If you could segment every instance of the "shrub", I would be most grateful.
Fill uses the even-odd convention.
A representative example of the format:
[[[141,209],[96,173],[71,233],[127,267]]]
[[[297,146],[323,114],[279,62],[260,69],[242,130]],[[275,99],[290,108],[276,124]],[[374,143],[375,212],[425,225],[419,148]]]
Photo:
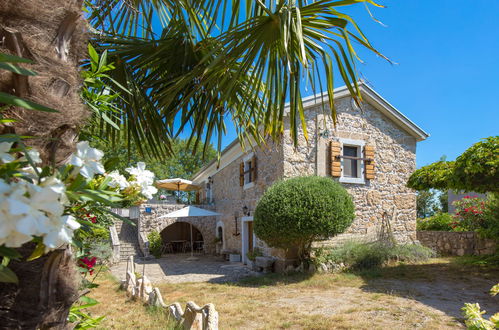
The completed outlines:
[[[299,258],[305,258],[309,256],[312,241],[333,236],[343,232],[352,222],[354,218],[354,205],[348,192],[338,183],[330,178],[312,176],[308,177],[299,177],[277,182],[268,189],[259,201],[254,214],[254,226],[255,234],[270,246],[285,249],[299,247]]]
[[[497,240],[499,240],[499,193],[489,194],[489,199],[486,205],[486,208],[484,212],[484,223],[483,228],[480,229],[479,232],[483,237],[490,238]]]
[[[417,219],[417,230],[428,231],[451,231],[452,229],[451,225],[455,221],[452,215],[445,213],[439,213],[427,218],[422,218]]]
[[[454,202],[453,204],[456,208],[455,223],[452,228],[459,228],[465,231],[475,231],[483,227],[485,223],[485,219],[484,212],[486,208],[486,201],[482,198],[466,196],[462,199]]]
[[[430,249],[421,245],[414,244],[400,245],[395,245],[379,242],[366,243],[354,241],[350,241],[331,249],[321,249],[317,251],[314,260],[314,264],[331,262],[335,264],[339,264],[343,263],[347,269],[356,270],[360,270],[380,267],[390,261],[396,261],[414,263],[424,261],[436,254]]]
[[[498,312],[491,316],[488,320],[482,317],[487,311],[482,311],[478,303],[465,303],[465,305],[462,309],[465,319],[465,324],[468,329],[479,330],[491,330],[499,328],[499,312]],[[491,288],[490,292],[491,296],[495,296],[499,294],[499,283]]]
[[[155,258],[159,258],[161,257],[162,247],[162,239],[160,235],[157,231],[153,231],[147,235],[147,238],[149,242],[149,251]]]

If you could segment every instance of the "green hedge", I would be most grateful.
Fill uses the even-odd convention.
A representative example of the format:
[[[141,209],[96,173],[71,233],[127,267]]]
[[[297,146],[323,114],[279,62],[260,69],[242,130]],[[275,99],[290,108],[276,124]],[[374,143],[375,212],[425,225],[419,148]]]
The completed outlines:
[[[456,221],[453,216],[447,213],[439,213],[427,218],[421,218],[417,219],[417,230],[424,231],[452,231],[452,223]]]
[[[155,258],[159,258],[161,257],[162,245],[162,239],[160,235],[157,231],[153,231],[147,235],[147,238],[149,242],[149,251]]]
[[[254,214],[254,229],[256,235],[271,247],[284,248],[299,247],[301,251],[300,255],[306,257],[312,241],[323,238],[331,237],[345,231],[354,219],[354,205],[348,192],[338,183],[331,178],[311,176],[309,177],[299,177],[277,182],[268,189],[259,201]]]

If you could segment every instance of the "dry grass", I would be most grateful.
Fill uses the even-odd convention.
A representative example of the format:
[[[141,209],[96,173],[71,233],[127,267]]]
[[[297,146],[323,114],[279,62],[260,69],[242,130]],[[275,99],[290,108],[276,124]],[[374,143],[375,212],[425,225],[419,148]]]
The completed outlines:
[[[119,290],[119,283],[108,271],[100,274],[95,282],[100,286],[92,291],[90,296],[100,303],[88,310],[93,317],[104,315],[107,317],[100,324],[99,328],[104,329],[175,329],[175,324],[163,311],[145,306],[139,302],[131,300],[127,297],[124,291]]]
[[[246,279],[238,283],[226,284],[199,283],[163,284],[159,286],[166,303],[194,301],[198,304],[214,303],[220,315],[220,329],[403,329],[412,328],[435,329],[463,329],[459,309],[463,303],[460,299],[472,302],[476,301],[494,306],[498,301],[485,300],[487,286],[499,278],[499,269],[459,264],[452,259],[434,259],[428,264],[395,266],[376,271],[352,274],[292,274],[288,275],[272,274],[262,277]],[[101,315],[108,315],[102,327],[117,329],[164,329],[172,326],[164,314],[149,312],[140,304],[126,300],[124,293],[118,292],[116,281],[107,275],[100,281],[101,287],[94,291],[93,297],[104,303],[94,308]]]

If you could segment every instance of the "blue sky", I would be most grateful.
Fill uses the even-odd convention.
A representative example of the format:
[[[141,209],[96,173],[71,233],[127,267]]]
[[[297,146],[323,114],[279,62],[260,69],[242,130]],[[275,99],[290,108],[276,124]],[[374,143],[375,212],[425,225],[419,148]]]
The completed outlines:
[[[393,65],[367,52],[359,52],[365,63],[357,65],[361,75],[373,88],[398,109],[431,135],[427,140],[419,143],[417,149],[417,167],[439,160],[442,155],[446,155],[448,160],[453,160],[467,148],[482,138],[499,134],[499,107],[496,97],[499,93],[499,0],[386,0],[381,2],[388,8],[372,8],[373,15],[387,26],[381,25],[373,21],[362,5],[351,7],[345,10],[354,17],[375,47],[397,64]],[[232,125],[228,124],[228,133],[223,139],[224,147],[236,137]]]

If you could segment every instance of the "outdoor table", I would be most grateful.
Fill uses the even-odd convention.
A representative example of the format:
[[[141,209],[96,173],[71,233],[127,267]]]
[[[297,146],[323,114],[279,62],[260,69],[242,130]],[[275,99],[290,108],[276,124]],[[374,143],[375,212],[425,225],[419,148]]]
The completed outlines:
[[[185,240],[175,240],[170,242],[174,245],[173,246],[174,251],[179,252],[185,252],[185,244],[188,242]]]

